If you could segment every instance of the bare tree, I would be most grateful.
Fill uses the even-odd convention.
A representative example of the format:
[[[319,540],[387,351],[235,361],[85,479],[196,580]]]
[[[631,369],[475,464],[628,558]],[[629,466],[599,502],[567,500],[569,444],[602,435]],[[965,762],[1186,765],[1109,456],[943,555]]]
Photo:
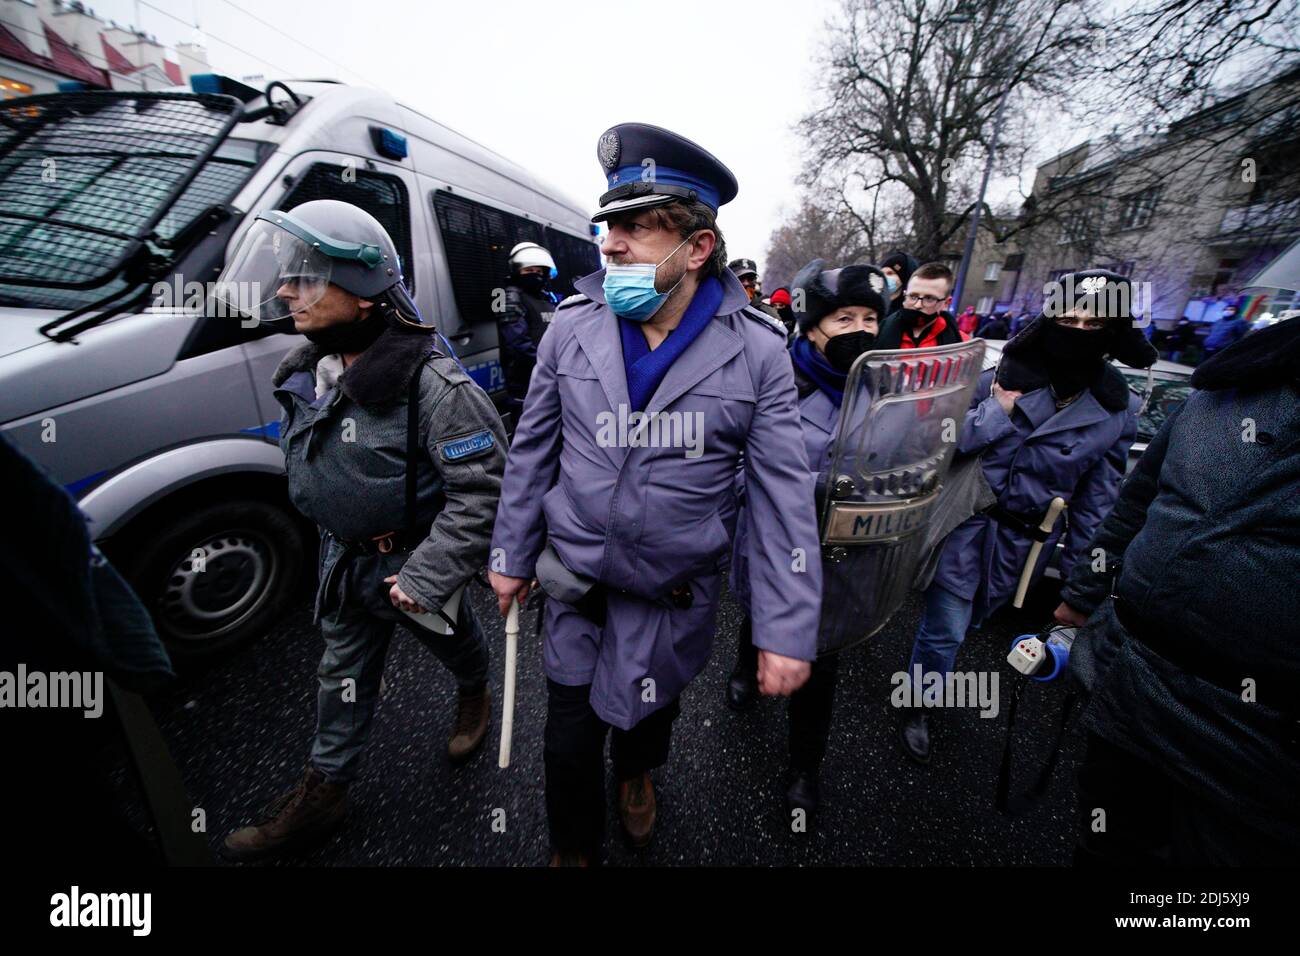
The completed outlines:
[[[1032,139],[1030,103],[1036,100],[1062,100],[1079,80],[1068,64],[1088,50],[1100,25],[1094,0],[1024,0],[1015,4],[998,0],[842,0],[838,18],[828,25],[826,51],[819,66],[823,79],[818,107],[801,119],[800,129],[810,147],[804,183],[858,176],[867,196],[880,185],[899,184],[911,200],[913,252],[920,258],[936,258],[944,242],[963,229],[974,206],[976,171],[988,157],[995,118],[1005,95],[1002,134],[1016,144]],[[1001,171],[1015,173],[1016,150],[1010,150],[1000,158]],[[944,215],[953,209],[962,211],[957,217]]]
[[[1092,82],[1107,90],[1110,107],[1144,113],[1150,122],[1168,122],[1210,106],[1227,90],[1283,72],[1300,57],[1300,4],[1295,0],[1140,0],[1135,4],[1122,6],[1095,47],[1098,56],[1088,63]]]

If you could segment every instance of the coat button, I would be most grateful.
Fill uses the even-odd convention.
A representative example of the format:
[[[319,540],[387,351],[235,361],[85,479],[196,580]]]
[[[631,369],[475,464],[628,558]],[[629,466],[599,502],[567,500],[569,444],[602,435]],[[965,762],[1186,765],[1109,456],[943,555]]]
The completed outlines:
[[[1261,431],[1257,433],[1256,438],[1258,444],[1265,446],[1269,446],[1273,444],[1274,440],[1274,436],[1270,433]]]

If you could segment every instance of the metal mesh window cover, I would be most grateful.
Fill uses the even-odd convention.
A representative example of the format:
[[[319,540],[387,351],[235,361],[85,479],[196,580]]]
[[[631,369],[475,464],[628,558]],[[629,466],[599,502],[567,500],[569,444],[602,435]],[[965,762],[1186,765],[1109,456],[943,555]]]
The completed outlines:
[[[494,320],[493,291],[502,287],[509,275],[509,252],[518,242],[531,241],[545,245],[542,226],[538,223],[440,190],[433,194],[432,200],[447,258],[454,295],[461,319],[466,322]],[[559,269],[559,257],[551,250]]]
[[[201,94],[99,92],[50,94],[0,103],[0,282],[68,289],[90,289],[112,280],[127,259],[136,253],[231,130],[243,108],[234,97]]]
[[[546,238],[544,244],[553,255],[559,275],[550,283],[550,288],[562,297],[566,297],[576,292],[572,284],[575,280],[598,270],[601,266],[598,246],[591,240],[578,237],[547,227],[545,231]]]
[[[230,203],[266,153],[270,151],[270,145],[246,140],[228,139],[208,161],[154,229],[158,240],[169,241],[175,238],[194,218],[214,205]],[[109,294],[125,290],[128,281],[119,274],[102,285],[90,290],[81,290],[0,284],[0,306],[20,308],[76,309]],[[147,244],[153,254],[164,255],[168,251],[154,240]]]
[[[414,283],[409,206],[406,186],[399,177],[326,163],[312,165],[294,186],[278,208],[287,211],[309,201],[328,199],[343,201],[357,206],[376,218],[388,233],[398,251],[404,282],[409,292],[414,292]]]

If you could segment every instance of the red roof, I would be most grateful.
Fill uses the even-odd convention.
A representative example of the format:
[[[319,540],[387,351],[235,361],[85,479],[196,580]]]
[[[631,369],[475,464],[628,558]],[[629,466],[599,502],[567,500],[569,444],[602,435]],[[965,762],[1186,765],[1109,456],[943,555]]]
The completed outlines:
[[[51,52],[50,60],[54,71],[91,84],[107,88],[111,85],[106,71],[94,67],[47,25],[43,23],[44,33]]]
[[[108,68],[113,72],[124,75],[135,71],[138,67],[132,63],[120,52],[101,34],[100,38]]]
[[[47,26],[42,25],[52,55],[48,58],[31,51],[9,28],[0,23],[0,56],[79,80],[98,87],[109,88],[110,84],[107,72],[94,67],[83,58]]]
[[[49,56],[42,56],[33,52],[4,25],[0,22],[0,55],[53,73],[57,73],[97,86],[108,88],[108,73],[93,67],[74,49],[64,42],[64,38],[45,25],[45,40],[49,45]]]

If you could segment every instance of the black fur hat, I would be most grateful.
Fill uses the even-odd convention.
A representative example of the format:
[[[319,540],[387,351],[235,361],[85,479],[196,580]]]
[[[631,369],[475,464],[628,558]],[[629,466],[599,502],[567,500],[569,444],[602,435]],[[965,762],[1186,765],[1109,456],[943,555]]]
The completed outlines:
[[[1136,369],[1147,369],[1159,359],[1159,353],[1133,321],[1133,291],[1131,281],[1126,277],[1104,270],[1088,270],[1065,275],[1049,286],[1042,313],[1009,341],[1003,352],[1015,352],[1033,348],[1044,325],[1073,308],[1086,307],[1092,315],[1109,320],[1101,333],[1108,338],[1106,355]]]
[[[847,306],[864,306],[874,310],[880,320],[884,320],[887,309],[885,295],[887,286],[885,274],[874,265],[856,264],[833,270],[824,270],[825,260],[816,259],[800,270],[791,283],[792,308],[801,333],[805,333],[824,317],[839,308]]]

